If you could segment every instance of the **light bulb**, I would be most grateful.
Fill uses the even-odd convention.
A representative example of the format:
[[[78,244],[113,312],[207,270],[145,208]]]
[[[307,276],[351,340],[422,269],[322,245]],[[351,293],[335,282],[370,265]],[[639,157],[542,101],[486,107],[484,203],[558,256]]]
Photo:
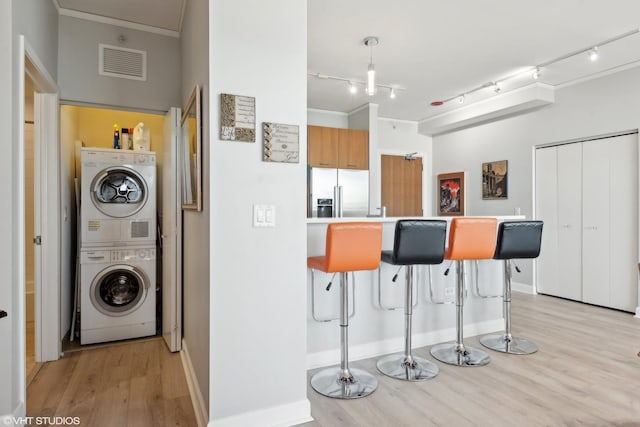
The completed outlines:
[[[391,87],[389,96],[391,99],[395,99],[396,98],[396,94],[394,89],[392,88]]]
[[[589,51],[588,55],[590,60],[593,61],[597,60],[598,56],[598,47],[596,46]]]
[[[351,82],[349,82],[349,92],[352,94],[356,94],[358,90],[356,86]]]
[[[374,66],[371,62],[368,67],[367,78],[367,87],[366,89],[367,95],[372,96],[376,94],[375,77],[375,68]]]
[[[465,95],[463,94],[458,97],[458,103],[463,104],[465,101]]]
[[[494,84],[494,89],[493,89],[496,94],[498,94],[501,90],[501,89],[497,82],[495,83]]]
[[[532,74],[532,78],[535,80],[538,80],[540,77],[540,71],[539,67],[536,67]]]

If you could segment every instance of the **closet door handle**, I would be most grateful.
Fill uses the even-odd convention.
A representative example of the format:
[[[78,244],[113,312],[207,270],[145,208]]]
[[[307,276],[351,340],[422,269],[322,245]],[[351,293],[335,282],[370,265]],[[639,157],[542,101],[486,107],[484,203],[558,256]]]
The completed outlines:
[[[0,310],[0,318],[4,318],[8,316],[8,313],[6,311],[2,310]]]

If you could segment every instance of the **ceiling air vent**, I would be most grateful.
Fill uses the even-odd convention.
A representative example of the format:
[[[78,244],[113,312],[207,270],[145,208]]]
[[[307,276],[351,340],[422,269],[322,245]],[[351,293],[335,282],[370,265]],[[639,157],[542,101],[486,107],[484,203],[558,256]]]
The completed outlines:
[[[136,80],[146,81],[147,69],[146,51],[142,51],[103,44],[99,44],[99,75]]]

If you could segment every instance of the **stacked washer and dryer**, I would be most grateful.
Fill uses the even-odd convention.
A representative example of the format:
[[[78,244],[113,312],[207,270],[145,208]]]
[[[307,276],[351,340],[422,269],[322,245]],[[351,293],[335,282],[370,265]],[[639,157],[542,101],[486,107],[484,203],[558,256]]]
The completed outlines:
[[[156,334],[156,155],[152,152],[89,148],[81,148],[80,273],[79,301],[80,305],[80,344],[88,344],[148,336]]]

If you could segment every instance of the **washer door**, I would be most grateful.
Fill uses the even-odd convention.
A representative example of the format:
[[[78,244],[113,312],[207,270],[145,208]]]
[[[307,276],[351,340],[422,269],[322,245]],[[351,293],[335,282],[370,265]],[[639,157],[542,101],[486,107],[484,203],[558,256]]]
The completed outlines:
[[[128,265],[113,265],[104,269],[96,276],[91,285],[90,291],[90,295],[93,306],[102,313],[109,316],[123,316],[131,314],[141,306],[145,301],[149,285],[147,276],[144,272],[136,267]]]
[[[148,198],[148,191],[147,184],[142,176],[134,170],[124,167],[112,167],[104,170],[97,174],[94,178],[91,185],[91,190],[92,202],[98,210],[109,217],[118,218],[124,218],[133,215],[142,209],[146,203]]]

